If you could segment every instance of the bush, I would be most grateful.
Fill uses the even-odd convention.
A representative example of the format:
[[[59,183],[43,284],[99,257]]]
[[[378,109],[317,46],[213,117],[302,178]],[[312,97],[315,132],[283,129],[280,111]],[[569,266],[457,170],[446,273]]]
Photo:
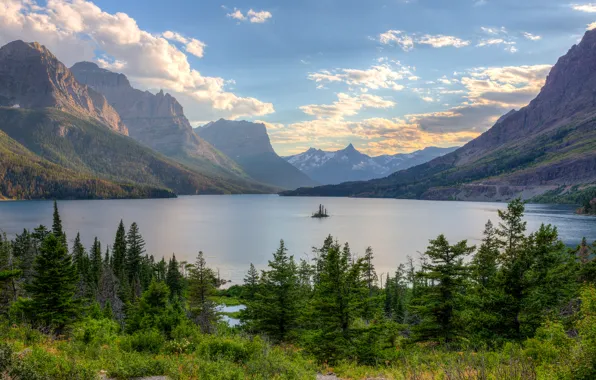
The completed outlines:
[[[161,357],[157,357],[149,356],[134,352],[119,356],[110,361],[110,368],[108,371],[108,377],[123,379],[152,376],[161,376],[170,373],[176,373],[174,369],[170,368],[166,359]]]
[[[88,319],[78,323],[73,326],[72,334],[75,341],[79,341],[85,344],[95,343],[96,344],[108,344],[116,338],[120,328],[117,322],[107,319]]]
[[[131,335],[127,336],[121,341],[120,346],[123,350],[129,352],[133,351],[142,352],[159,353],[164,345],[165,341],[165,337],[157,330],[141,330],[143,331],[138,331]]]
[[[242,362],[248,360],[250,354],[247,346],[237,339],[218,337],[211,337],[200,343],[199,350],[200,354],[207,356],[210,360],[225,359],[235,362]]]

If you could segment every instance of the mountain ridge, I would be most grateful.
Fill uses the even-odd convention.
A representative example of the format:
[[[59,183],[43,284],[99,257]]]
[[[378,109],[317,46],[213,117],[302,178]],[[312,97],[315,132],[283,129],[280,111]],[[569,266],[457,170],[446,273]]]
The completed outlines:
[[[518,196],[528,199],[553,191],[565,191],[573,187],[596,184],[596,101],[592,89],[596,87],[596,30],[587,31],[579,44],[572,47],[552,68],[540,92],[528,105],[501,118],[492,128],[454,152],[381,179],[285,192],[282,195],[313,195],[414,198],[421,199],[506,201]]]
[[[360,152],[350,143],[346,148],[336,151],[325,151],[311,147],[306,152],[290,156],[282,157],[320,184],[335,184],[346,182],[379,178],[386,176],[398,170],[402,170],[430,160],[434,158],[449,153],[458,147],[446,148],[428,147],[417,151],[405,154],[370,156]]]

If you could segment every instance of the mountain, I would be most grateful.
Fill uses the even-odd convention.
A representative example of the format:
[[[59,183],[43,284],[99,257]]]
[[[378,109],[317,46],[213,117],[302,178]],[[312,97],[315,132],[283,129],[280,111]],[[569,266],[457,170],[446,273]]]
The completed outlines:
[[[541,91],[527,106],[517,111],[510,112],[485,133],[453,152],[420,165],[380,179],[285,192],[284,195],[309,195],[387,197],[433,199],[486,200],[504,201],[519,196],[529,199],[542,195],[552,196],[573,191],[579,191],[596,183],[596,99],[594,93],[596,86],[596,30],[587,31],[580,43],[573,46],[565,56],[561,57],[551,70]]]
[[[444,148],[430,147],[407,154],[384,155],[372,157],[362,153],[355,149],[351,143],[345,149],[333,152],[329,152],[318,149],[311,148],[305,152],[292,156],[284,157],[287,161],[316,181],[323,184],[338,184],[343,182],[369,180],[386,176],[398,170],[402,170],[425,162],[453,151],[458,148]]]
[[[133,88],[125,75],[100,68],[93,62],[78,62],[70,69],[78,81],[92,88],[106,97],[109,102],[117,111],[128,128],[130,137],[160,152],[167,156],[175,159],[202,173],[222,176],[242,182],[246,180],[246,176],[237,164],[194,133],[191,124],[185,116],[181,105],[174,97],[161,91],[155,94]]]
[[[121,134],[128,134],[127,129],[116,112],[101,94],[79,83],[65,65],[56,59],[51,52],[38,43],[26,43],[20,40],[9,43],[0,49],[0,106],[28,108],[38,108],[51,107],[65,111],[81,117],[98,120]]]
[[[318,184],[275,153],[272,146],[264,124],[244,121],[233,121],[221,119],[195,129],[197,134],[236,162],[248,175],[258,181],[283,188],[292,189],[304,186],[313,186]]]
[[[0,106],[0,125],[3,153],[0,157],[0,172],[3,178],[0,197],[24,199],[37,198],[81,198],[175,196],[174,194],[233,193],[242,192],[246,189],[221,179],[199,173],[137,142],[123,133],[127,132],[118,115],[101,94],[77,82],[71,72],[46,48],[36,43],[27,44],[17,41],[0,48],[0,88],[3,106]]]

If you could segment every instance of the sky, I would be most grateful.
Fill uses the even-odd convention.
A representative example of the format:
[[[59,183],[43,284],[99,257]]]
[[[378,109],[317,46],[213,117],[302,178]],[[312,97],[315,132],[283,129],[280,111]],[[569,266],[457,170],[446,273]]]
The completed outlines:
[[[262,122],[266,125],[275,150],[282,155],[298,153],[312,147],[328,150],[340,149],[352,142],[357,149],[371,155],[404,153],[430,146],[444,147],[462,145],[490,128],[501,115],[524,106],[539,92],[552,65],[589,29],[596,27],[596,3],[546,0],[228,0],[47,0],[0,0],[0,45],[18,39],[41,42],[68,66],[82,60],[93,61],[108,69],[126,74],[136,88],[157,92],[161,89],[174,95],[181,103],[189,120],[195,127],[220,118]]]

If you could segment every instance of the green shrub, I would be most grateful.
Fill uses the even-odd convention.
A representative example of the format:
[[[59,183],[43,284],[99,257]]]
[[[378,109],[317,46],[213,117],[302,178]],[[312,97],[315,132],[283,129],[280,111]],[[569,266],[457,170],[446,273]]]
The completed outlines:
[[[242,362],[247,360],[250,355],[248,348],[239,339],[235,339],[218,337],[211,337],[201,342],[199,349],[199,353],[212,360],[225,359],[235,362]]]
[[[92,343],[99,344],[107,344],[111,342],[116,338],[120,328],[117,322],[107,319],[88,319],[73,325],[72,335],[75,341],[79,341],[88,344]]]
[[[142,352],[159,353],[164,345],[165,341],[165,337],[157,330],[142,330],[134,333],[134,334],[127,336],[121,341],[120,345],[123,350],[129,352],[133,351]]]
[[[108,376],[112,378],[123,379],[152,376],[162,376],[171,373],[175,373],[174,369],[170,368],[166,359],[161,357],[155,357],[133,352],[131,353],[124,353],[116,357],[112,357],[109,364]]]

